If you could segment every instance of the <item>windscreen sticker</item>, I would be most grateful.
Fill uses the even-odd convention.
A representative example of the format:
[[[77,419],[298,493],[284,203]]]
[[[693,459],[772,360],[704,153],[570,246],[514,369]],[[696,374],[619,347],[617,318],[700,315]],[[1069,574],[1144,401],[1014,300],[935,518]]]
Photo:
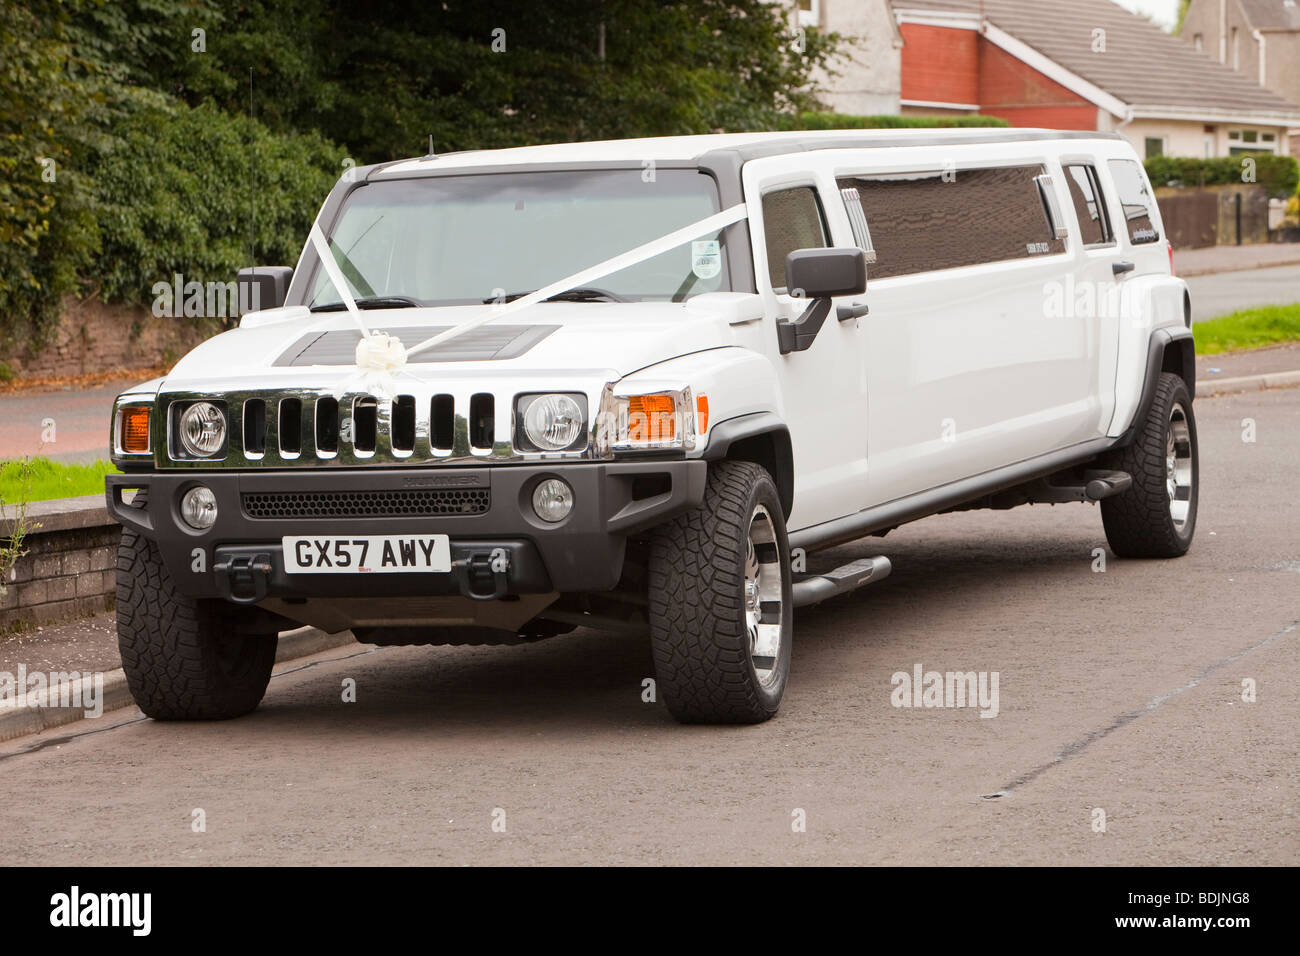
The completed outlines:
[[[718,276],[721,270],[720,242],[716,240],[697,240],[692,242],[692,272],[700,279],[707,280]]]

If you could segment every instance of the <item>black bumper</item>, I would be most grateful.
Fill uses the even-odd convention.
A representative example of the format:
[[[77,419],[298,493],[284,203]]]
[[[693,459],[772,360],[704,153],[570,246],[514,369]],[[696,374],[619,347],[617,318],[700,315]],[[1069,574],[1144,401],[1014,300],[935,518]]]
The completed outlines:
[[[614,588],[621,575],[627,536],[702,504],[707,477],[707,462],[680,460],[432,469],[390,468],[307,471],[146,473],[108,476],[106,490],[108,509],[115,519],[156,542],[178,590],[191,597],[223,597],[248,603],[269,596],[290,598],[459,594],[482,599],[529,593],[600,591]],[[451,541],[452,573],[352,574],[286,574],[280,545],[284,535],[447,534]],[[567,519],[551,525],[535,516],[530,499],[538,481],[559,476],[573,488],[575,505]],[[218,513],[213,528],[196,532],[180,518],[179,502],[185,491],[201,483],[215,494]],[[453,513],[398,513],[430,509],[429,498],[450,500]],[[145,506],[123,501],[123,489],[143,489],[148,493]]]

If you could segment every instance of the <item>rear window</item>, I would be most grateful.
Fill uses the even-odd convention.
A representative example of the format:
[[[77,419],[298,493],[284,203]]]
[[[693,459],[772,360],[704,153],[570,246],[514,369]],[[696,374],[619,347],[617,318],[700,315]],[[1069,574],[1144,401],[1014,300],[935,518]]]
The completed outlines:
[[[1064,240],[1056,238],[1035,178],[1046,172],[1041,165],[851,177],[837,181],[849,203],[855,189],[874,247],[876,261],[870,272],[873,278],[884,278],[1064,252]]]
[[[1110,169],[1130,240],[1134,245],[1159,241],[1160,235],[1155,226],[1152,211],[1153,198],[1145,175],[1137,162],[1129,160],[1109,160]]]

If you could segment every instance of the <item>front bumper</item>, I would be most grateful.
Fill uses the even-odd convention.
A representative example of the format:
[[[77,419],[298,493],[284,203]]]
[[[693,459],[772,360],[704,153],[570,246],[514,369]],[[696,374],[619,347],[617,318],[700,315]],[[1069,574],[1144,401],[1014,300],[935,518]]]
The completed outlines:
[[[108,476],[106,483],[107,506],[115,519],[155,542],[179,591],[192,598],[222,597],[248,604],[270,596],[290,598],[455,595],[484,599],[509,595],[610,590],[620,580],[627,537],[703,503],[708,463],[698,460],[649,460],[636,462],[536,464],[418,471],[408,468],[365,468],[323,471],[146,473]],[[355,575],[285,573],[280,539],[287,535],[448,534],[451,544],[453,572]],[[538,481],[560,477],[574,489],[575,507],[566,519],[553,525],[536,517],[530,499]],[[394,499],[408,501],[413,493],[430,496],[472,493],[478,513],[384,515]],[[194,532],[179,516],[180,496],[199,483],[214,493],[219,513],[213,528]],[[126,489],[143,489],[147,502],[123,500]],[[328,516],[308,515],[322,501],[329,501]],[[490,562],[504,550],[508,561]]]

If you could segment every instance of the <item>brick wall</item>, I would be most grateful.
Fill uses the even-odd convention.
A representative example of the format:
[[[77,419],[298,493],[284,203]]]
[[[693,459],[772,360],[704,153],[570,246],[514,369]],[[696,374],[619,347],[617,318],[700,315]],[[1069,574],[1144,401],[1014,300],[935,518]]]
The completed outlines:
[[[966,104],[978,103],[978,66],[977,49],[978,33],[969,30],[904,23],[900,26],[903,42],[900,96],[904,100]]]
[[[1017,127],[1038,127],[1062,129],[1096,130],[1098,122],[1097,106],[988,41],[981,38],[979,42],[979,91],[977,100],[983,113],[1000,117]]]
[[[115,566],[120,527],[109,519],[101,496],[32,504],[28,513],[29,524],[41,526],[29,531],[22,541],[23,554],[6,577],[4,594],[0,594],[0,632],[103,611],[112,607],[115,584]],[[7,544],[13,516],[7,509],[8,518],[0,518],[0,544]]]
[[[35,352],[26,342],[0,357],[19,378],[70,376],[170,365],[198,344],[220,330],[219,320],[192,318],[155,318],[147,308],[121,305],[107,305],[95,299],[80,300],[69,298],[65,302],[58,325],[46,346]]]

